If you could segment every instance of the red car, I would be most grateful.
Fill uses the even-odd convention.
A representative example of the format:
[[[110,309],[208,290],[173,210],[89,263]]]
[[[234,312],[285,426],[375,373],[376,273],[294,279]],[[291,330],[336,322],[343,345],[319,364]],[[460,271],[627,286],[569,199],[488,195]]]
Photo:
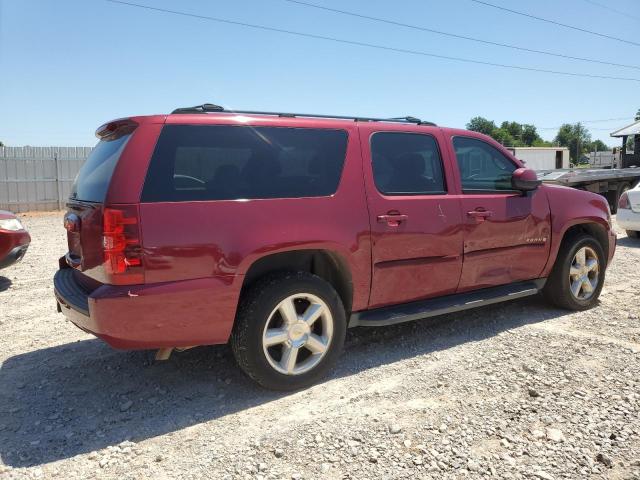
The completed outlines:
[[[69,248],[53,281],[60,311],[79,327],[120,349],[158,349],[162,358],[175,348],[230,342],[241,369],[264,387],[289,390],[309,385],[327,373],[340,355],[347,327],[389,325],[542,293],[556,306],[577,310],[589,308],[597,302],[616,243],[607,202],[598,194],[539,183],[536,175],[493,139],[474,132],[440,127],[411,117],[391,120],[257,112],[232,112],[207,104],[162,115],[118,119],[97,129],[99,143],[76,178],[65,219]]]
[[[5,268],[21,260],[25,254],[27,250],[31,240],[30,236],[17,217],[11,212],[0,210],[0,269]]]

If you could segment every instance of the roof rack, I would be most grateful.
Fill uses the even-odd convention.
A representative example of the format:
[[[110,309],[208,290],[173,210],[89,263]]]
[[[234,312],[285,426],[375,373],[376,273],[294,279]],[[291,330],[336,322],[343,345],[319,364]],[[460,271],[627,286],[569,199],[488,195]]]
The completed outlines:
[[[389,122],[410,123],[419,125],[436,126],[434,122],[425,121],[412,116],[389,118],[375,118],[351,116],[332,115],[293,113],[278,112],[256,111],[227,110],[223,107],[215,104],[205,103],[206,104],[190,107],[177,108],[170,113],[175,114],[188,114],[219,113],[241,114],[254,115],[269,115],[283,117],[295,117],[322,118],[352,120],[358,122]]]

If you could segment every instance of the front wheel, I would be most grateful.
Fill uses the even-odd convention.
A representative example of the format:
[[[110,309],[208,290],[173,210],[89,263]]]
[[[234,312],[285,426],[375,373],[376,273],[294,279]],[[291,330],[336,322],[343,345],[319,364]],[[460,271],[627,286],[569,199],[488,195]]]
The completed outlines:
[[[306,387],[316,382],[327,374],[337,361],[343,347],[346,333],[346,315],[341,299],[331,285],[319,277],[306,272],[284,272],[266,277],[254,284],[243,296],[231,338],[231,346],[239,366],[251,378],[264,387],[276,390],[294,390]]]
[[[556,306],[572,310],[584,310],[593,307],[596,303],[604,283],[606,262],[602,247],[594,237],[586,234],[582,234],[573,237],[564,242],[559,252],[553,269],[543,290],[545,297]]]

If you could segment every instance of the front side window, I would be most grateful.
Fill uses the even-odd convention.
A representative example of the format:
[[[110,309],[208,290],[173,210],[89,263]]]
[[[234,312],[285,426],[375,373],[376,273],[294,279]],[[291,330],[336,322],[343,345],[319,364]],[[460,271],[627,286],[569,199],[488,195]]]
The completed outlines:
[[[203,125],[167,125],[163,129],[154,152],[145,182],[142,197],[142,202],[253,199],[314,197],[332,195],[336,192],[345,160],[347,141],[347,132],[339,130],[269,127]]]
[[[446,190],[441,158],[435,138],[431,135],[395,132],[378,132],[371,137],[371,150],[374,181],[377,189],[383,194],[392,196],[405,195],[415,195],[444,194]]]
[[[467,137],[454,137],[453,142],[461,178],[463,192],[486,191],[497,191],[514,190],[511,183],[512,173],[518,168],[515,164],[494,147],[484,141]]]

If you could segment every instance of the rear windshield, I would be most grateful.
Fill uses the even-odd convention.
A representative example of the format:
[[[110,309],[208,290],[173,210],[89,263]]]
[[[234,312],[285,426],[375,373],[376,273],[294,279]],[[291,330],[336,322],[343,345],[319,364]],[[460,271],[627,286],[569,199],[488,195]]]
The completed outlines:
[[[102,203],[105,199],[110,180],[118,160],[127,142],[131,135],[129,134],[110,141],[101,140],[93,150],[79,171],[74,182],[70,196],[70,198],[85,201]]]
[[[286,198],[328,196],[336,193],[344,162],[347,143],[347,132],[340,130],[271,127],[227,126],[166,125],[163,129],[151,161],[142,196],[142,202]]]

